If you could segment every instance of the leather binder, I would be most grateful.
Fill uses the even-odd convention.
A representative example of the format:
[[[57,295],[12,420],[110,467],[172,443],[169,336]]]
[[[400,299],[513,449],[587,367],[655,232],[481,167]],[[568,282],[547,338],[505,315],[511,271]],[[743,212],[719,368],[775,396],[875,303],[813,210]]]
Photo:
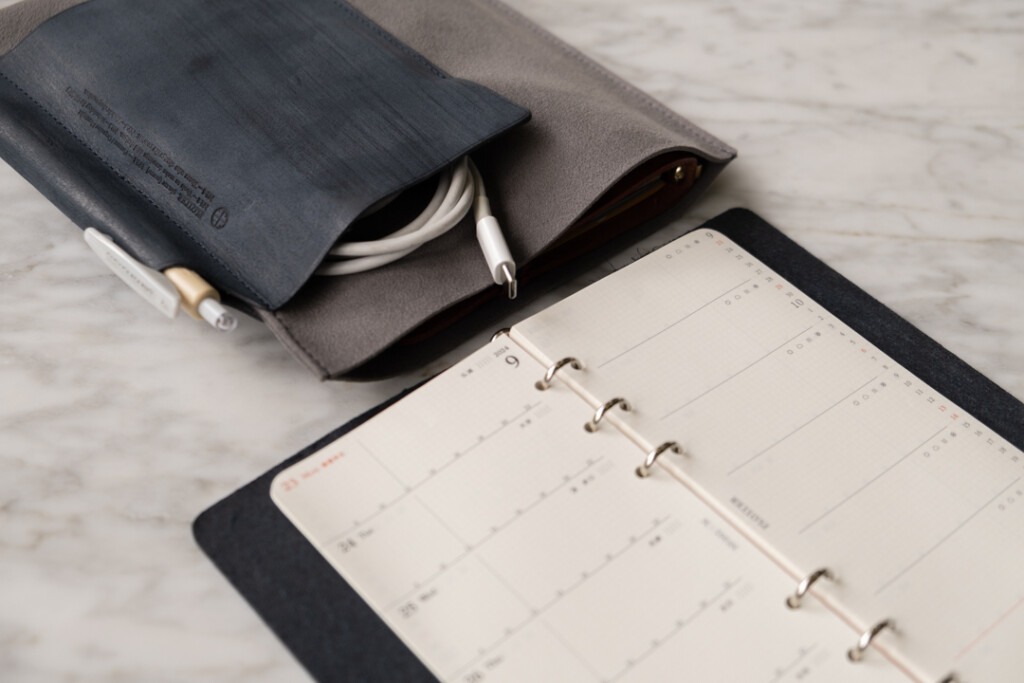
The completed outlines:
[[[388,407],[387,403],[346,424],[204,512],[195,522],[194,532],[199,545],[317,680],[431,680],[430,675],[270,500],[269,489],[275,475]],[[719,231],[834,314],[859,335],[1017,447],[1024,447],[1024,405],[930,338],[755,215],[745,210],[732,210],[701,226]],[[787,602],[795,608],[812,583],[823,577],[824,573],[809,578]],[[888,625],[879,621],[878,631]]]

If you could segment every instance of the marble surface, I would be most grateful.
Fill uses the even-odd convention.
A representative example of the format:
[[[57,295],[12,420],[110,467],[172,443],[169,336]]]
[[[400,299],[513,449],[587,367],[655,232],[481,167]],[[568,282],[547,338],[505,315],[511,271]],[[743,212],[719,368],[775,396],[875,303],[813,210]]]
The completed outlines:
[[[0,164],[0,678],[6,681],[304,681],[305,673],[207,561],[192,541],[189,523],[206,507],[351,416],[457,359],[481,340],[471,340],[419,373],[370,384],[319,383],[259,324],[247,320],[230,336],[185,321],[167,322],[96,262],[74,226],[6,165]],[[740,156],[684,218],[665,230],[678,233],[734,205],[753,209],[1018,397],[1024,399],[1024,15],[1015,0],[779,3],[658,0],[513,0],[511,5],[739,149]]]

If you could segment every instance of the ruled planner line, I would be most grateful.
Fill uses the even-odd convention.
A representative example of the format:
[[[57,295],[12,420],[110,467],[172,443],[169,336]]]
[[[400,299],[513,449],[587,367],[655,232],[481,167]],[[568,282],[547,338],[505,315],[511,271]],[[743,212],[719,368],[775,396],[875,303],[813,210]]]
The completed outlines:
[[[598,369],[602,368],[636,349],[666,332],[727,295],[751,281],[751,277],[708,301],[704,304],[672,323],[666,327],[613,357],[606,360],[597,366]]]
[[[724,588],[709,599],[702,600],[690,615],[678,621],[668,633],[651,645],[648,649],[629,661],[626,667],[606,679],[607,683],[613,683],[632,671],[637,666],[693,623],[697,619],[708,612],[713,606],[741,582],[743,578],[738,578],[725,584]]]
[[[849,501],[865,490],[878,480],[887,474],[893,469],[946,430],[948,426],[944,425],[939,430],[930,436],[917,446],[902,456],[888,467],[826,511],[817,518],[809,523],[797,533],[802,534],[837,510]]]
[[[769,683],[777,683],[787,676],[790,671],[792,670],[814,652],[819,645],[816,643],[807,648],[801,648],[800,654],[790,663],[779,670]]]
[[[637,536],[631,539],[620,549],[608,555],[606,559],[594,569],[586,572],[584,576],[565,588],[558,590],[557,595],[546,603],[539,606],[531,606],[523,599],[531,614],[517,624],[507,628],[504,634],[497,640],[481,648],[474,657],[457,668],[447,678],[451,680],[458,678],[467,670],[528,626],[580,588],[588,583],[595,577],[624,556],[642,545],[642,541],[650,534],[662,526],[670,518],[664,517],[655,520],[654,524]],[[507,586],[507,582],[502,577],[501,581]],[[513,595],[519,596],[518,591],[513,591]],[[485,565],[486,570],[494,572]]]
[[[787,340],[755,360],[745,367],[734,374],[726,378],[720,382],[684,404],[664,415],[660,420],[664,420],[671,416],[712,392],[755,366],[791,342],[810,331],[814,326],[812,325]]]
[[[567,476],[555,487],[546,491],[533,502],[510,516],[502,523],[492,526],[490,531],[476,541],[470,542],[463,541],[460,536],[452,532],[452,537],[464,544],[464,550],[448,561],[442,569],[427,577],[415,582],[414,586],[389,603],[386,607],[386,611],[406,600],[424,585],[428,585],[454,566],[471,555],[510,526],[523,519],[537,508],[551,500],[555,494],[571,484],[605,459],[603,457],[589,461],[587,465],[576,472]],[[421,506],[440,520],[436,513],[424,502],[417,497],[413,499]],[[443,523],[444,528],[449,529],[448,523]]]
[[[1002,614],[973,641],[965,647],[962,651],[958,653],[954,659],[955,662],[960,659],[995,630],[998,626],[1012,615],[1024,602],[1024,597]]]
[[[913,562],[883,584],[875,591],[875,597],[880,594],[914,567],[922,561],[968,524],[1008,490],[1020,481],[1020,476],[1003,489],[947,534],[934,545],[922,554]]]
[[[731,476],[777,446],[843,403],[852,396],[874,382],[878,378],[878,374],[876,376],[855,389],[839,400],[772,444],[757,453],[747,460],[741,463],[728,472],[726,476]]]
[[[358,520],[343,531],[332,535],[327,541],[327,545],[331,545],[340,539],[350,535],[356,529],[368,523],[387,510],[408,497],[467,454],[508,427],[527,414],[539,407],[541,403],[537,402],[506,421],[489,434],[484,436],[452,457],[444,464],[430,472],[425,478],[411,485],[406,483],[394,472],[387,465],[374,451],[361,441],[356,440],[364,452],[399,485],[404,487],[403,491],[392,500],[384,502],[372,513],[365,518]]]

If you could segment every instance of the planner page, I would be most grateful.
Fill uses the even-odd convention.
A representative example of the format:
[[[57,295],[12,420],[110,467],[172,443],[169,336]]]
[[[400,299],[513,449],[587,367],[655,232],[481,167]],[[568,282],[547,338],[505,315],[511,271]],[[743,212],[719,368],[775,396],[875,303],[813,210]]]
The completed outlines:
[[[810,600],[798,611],[783,605],[795,586],[766,556],[671,478],[638,479],[635,446],[614,429],[588,435],[582,427],[591,409],[570,391],[537,391],[538,364],[503,336],[371,420],[275,477],[271,492],[274,502],[440,680],[464,683],[503,681],[758,681],[765,682],[907,681],[906,676],[881,658],[852,667],[845,654],[852,640],[846,626],[822,605]]]
[[[1024,462],[1024,454],[880,351],[811,299],[720,233],[700,229],[514,327],[512,333],[543,366],[574,356],[584,367],[560,369],[547,393],[577,391],[594,409],[613,398],[626,398],[630,411],[614,405],[603,419],[630,437],[641,455],[663,442],[677,442],[684,454],[659,457],[657,477],[675,476],[796,578],[827,567],[837,579],[815,584],[815,594],[860,632],[889,620],[872,645],[924,681],[1019,681],[1024,671]]]

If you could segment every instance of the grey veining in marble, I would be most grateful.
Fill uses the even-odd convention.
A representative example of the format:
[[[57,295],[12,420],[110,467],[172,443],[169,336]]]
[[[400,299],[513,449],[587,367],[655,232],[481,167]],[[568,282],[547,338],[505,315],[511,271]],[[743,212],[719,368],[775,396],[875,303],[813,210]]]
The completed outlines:
[[[198,551],[190,536],[190,522],[207,506],[351,416],[464,355],[476,339],[417,374],[372,384],[319,384],[259,325],[247,319],[233,335],[222,335],[183,320],[166,321],[96,262],[75,227],[6,165],[0,164],[0,679],[22,681],[303,681],[303,671]],[[1015,395],[1024,397],[1024,11],[1013,0],[780,3],[722,3],[709,0],[569,0],[559,3],[513,0],[513,6],[739,149],[740,156],[689,214],[665,232],[680,232],[734,205],[752,208]]]

